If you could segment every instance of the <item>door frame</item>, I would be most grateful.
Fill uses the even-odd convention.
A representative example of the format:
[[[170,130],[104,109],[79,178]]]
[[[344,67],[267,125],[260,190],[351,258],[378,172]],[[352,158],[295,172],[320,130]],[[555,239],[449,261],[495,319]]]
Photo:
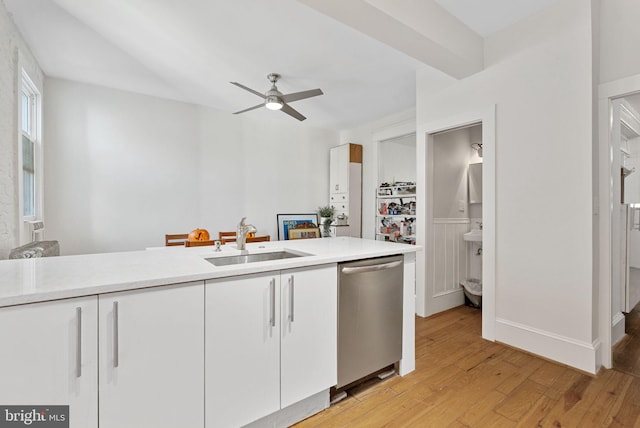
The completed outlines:
[[[613,140],[611,134],[613,100],[640,92],[640,73],[632,76],[601,84],[598,88],[598,135],[597,154],[598,180],[598,202],[594,204],[598,231],[597,240],[598,256],[598,284],[597,302],[594,302],[594,313],[597,307],[601,365],[607,368],[612,368],[612,340],[614,333],[612,300],[614,283],[613,278],[614,273],[613,266],[619,267],[621,261],[619,251],[614,251],[621,246],[619,233],[621,217],[614,212],[616,192],[615,187],[619,179],[619,171],[614,171],[613,146]]]
[[[475,124],[482,124],[483,164],[482,176],[483,180],[483,244],[482,277],[483,285],[482,308],[482,338],[495,341],[496,299],[496,135],[496,105],[492,105],[482,108],[472,109],[457,115],[419,125],[416,133],[417,169],[417,186],[419,194],[417,200],[417,244],[423,247],[424,251],[416,262],[416,309],[419,316],[431,315],[433,309],[427,292],[426,271],[426,262],[433,244],[431,231],[428,225],[432,222],[433,214],[432,192],[428,191],[430,185],[428,164],[432,161],[434,136],[435,134]]]

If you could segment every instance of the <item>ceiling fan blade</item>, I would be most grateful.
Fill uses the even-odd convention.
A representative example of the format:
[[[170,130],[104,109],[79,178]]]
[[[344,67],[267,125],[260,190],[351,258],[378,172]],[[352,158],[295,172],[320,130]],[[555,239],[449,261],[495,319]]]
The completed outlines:
[[[316,96],[323,95],[322,89],[315,89],[293,93],[288,94],[281,96],[283,102],[287,103],[308,98]]]
[[[264,103],[260,103],[260,104],[254,106],[240,111],[235,112],[232,114],[238,114],[246,112],[252,110],[262,107],[264,107]]]
[[[283,105],[281,109],[281,111],[299,120],[299,121],[303,121],[307,118],[301,114],[296,110],[292,108],[292,107],[285,103],[283,103]]]
[[[241,84],[237,82],[229,82],[232,84],[241,88],[258,96],[264,99],[266,99],[266,96],[262,93],[256,91]]]

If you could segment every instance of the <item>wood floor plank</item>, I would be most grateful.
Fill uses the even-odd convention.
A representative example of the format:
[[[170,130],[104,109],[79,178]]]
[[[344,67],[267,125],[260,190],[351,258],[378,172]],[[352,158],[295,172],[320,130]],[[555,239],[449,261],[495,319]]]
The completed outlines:
[[[529,379],[540,384],[548,387],[552,385],[566,370],[566,368],[557,364],[545,361],[540,367],[529,376]]]
[[[496,407],[495,412],[515,422],[519,421],[524,415],[528,413],[545,391],[544,386],[527,379],[512,392],[501,404]]]
[[[580,421],[581,426],[586,426],[590,424],[602,426],[609,426],[613,421],[613,415],[618,413],[622,404],[628,389],[633,379],[629,376],[625,376],[623,373],[611,371],[612,376],[600,395],[596,399],[584,415]]]
[[[517,427],[525,428],[534,427],[543,427],[549,425],[545,425],[545,421],[552,408],[556,407],[557,401],[543,394],[538,400],[518,422]]]
[[[468,403],[468,408],[464,412],[457,420],[465,426],[472,427],[479,426],[480,422],[485,416],[488,413],[492,412],[495,407],[503,401],[506,397],[505,395],[494,390],[484,395],[481,399],[475,402]]]

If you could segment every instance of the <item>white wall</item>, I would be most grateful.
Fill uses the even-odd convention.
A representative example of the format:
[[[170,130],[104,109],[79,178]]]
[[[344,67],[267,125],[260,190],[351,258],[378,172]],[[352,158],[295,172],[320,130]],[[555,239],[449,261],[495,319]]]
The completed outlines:
[[[45,156],[45,207],[47,214],[47,237],[60,240],[62,254],[72,254],[132,250],[164,245],[164,233],[183,233],[199,227],[208,229],[213,235],[222,230],[234,230],[242,215],[257,227],[259,234],[268,234],[277,239],[276,214],[311,212],[328,201],[328,148],[338,143],[337,132],[310,128],[292,121],[290,125],[281,121],[265,122],[208,108],[58,79],[47,79],[45,90],[45,116],[44,130],[47,141]]]
[[[376,217],[376,203],[375,199],[376,189],[380,181],[378,177],[378,142],[386,140],[415,132],[415,110],[411,109],[400,113],[384,117],[352,129],[340,131],[340,143],[354,143],[363,145],[363,159],[362,210],[362,237],[368,239],[375,239]]]
[[[600,5],[600,82],[608,82],[640,73],[640,55],[637,55],[638,45],[640,38],[640,27],[638,23],[640,19],[640,3],[636,0],[601,0]]]
[[[457,116],[467,111],[496,105],[496,339],[586,370],[595,371],[595,355],[592,330],[592,142],[591,13],[589,3],[579,0],[564,0],[546,10],[486,39],[485,70],[435,93],[423,90],[423,74],[418,72],[417,122],[424,123]],[[566,170],[570,159],[571,173]]]
[[[378,150],[378,179],[380,183],[407,182],[416,182],[416,165],[415,160],[416,140],[415,133],[387,140],[380,142]]]
[[[18,163],[18,119],[17,115],[18,95],[17,91],[21,76],[21,67],[25,68],[39,90],[42,89],[43,74],[7,12],[2,2],[0,2],[0,259],[7,258],[11,248],[18,246],[21,223],[21,216],[19,212]]]

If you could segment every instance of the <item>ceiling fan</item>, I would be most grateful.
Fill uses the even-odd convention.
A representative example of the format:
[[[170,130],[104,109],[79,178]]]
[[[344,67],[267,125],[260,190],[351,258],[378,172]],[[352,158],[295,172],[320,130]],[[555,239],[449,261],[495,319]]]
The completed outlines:
[[[272,110],[279,110],[301,121],[307,118],[290,106],[288,103],[316,96],[323,95],[322,89],[315,89],[287,94],[283,94],[276,88],[276,83],[282,76],[276,73],[270,73],[267,77],[272,84],[271,88],[264,94],[247,87],[237,82],[229,82],[264,99],[264,102],[249,108],[232,113],[236,114],[242,113],[262,107]]]

